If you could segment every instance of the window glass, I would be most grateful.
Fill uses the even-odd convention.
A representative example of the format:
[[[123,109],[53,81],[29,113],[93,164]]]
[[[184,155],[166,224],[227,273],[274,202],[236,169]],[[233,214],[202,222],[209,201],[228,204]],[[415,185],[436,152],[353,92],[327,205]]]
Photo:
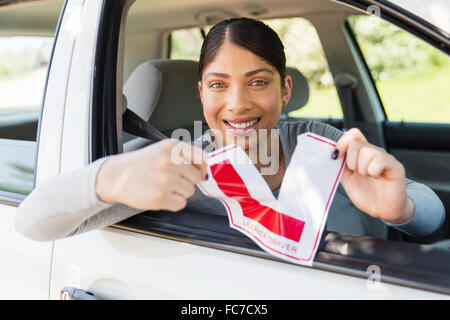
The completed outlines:
[[[290,112],[288,116],[297,117],[343,118],[342,111],[339,100],[327,62],[318,36],[315,29],[310,22],[303,18],[291,18],[287,19],[278,19],[262,20],[277,32],[284,45],[287,62],[287,66],[296,68],[308,79],[310,88],[310,95],[308,103],[300,109]],[[198,61],[201,47],[203,39],[199,28],[172,31],[170,59],[189,59]],[[300,34],[303,41],[297,41]],[[204,31],[207,32],[209,28]]]
[[[192,28],[188,29],[182,29],[171,32],[170,59],[185,59],[198,61],[199,60],[201,48],[203,40],[200,29],[198,28]]]
[[[320,40],[314,27],[309,21],[303,18],[292,18],[288,19],[275,19],[264,21],[277,32],[284,45],[287,62],[287,66],[297,68],[308,79],[310,92],[309,100],[307,104],[300,109],[291,112],[289,116],[302,117],[339,118],[343,117],[342,111],[337,93],[333,81],[322,47]],[[298,40],[301,35],[301,41]]]
[[[450,80],[450,58],[439,50],[410,34],[374,16],[352,16],[348,20],[374,80],[389,120],[396,121],[450,123],[450,92],[449,88]]]
[[[0,25],[0,90],[1,94],[0,105],[0,192],[8,192],[26,195],[30,193],[33,187],[37,131],[49,61],[53,44],[53,35],[58,17],[55,13],[55,17],[50,18],[53,29],[36,32],[29,23],[22,25],[18,20],[14,28],[7,28]],[[24,13],[23,20],[30,19],[24,14],[38,13],[42,8],[38,5],[34,5],[25,10],[19,6],[0,10],[0,19],[20,18],[20,12]],[[62,1],[52,3],[61,9]],[[49,19],[46,15],[43,19]]]

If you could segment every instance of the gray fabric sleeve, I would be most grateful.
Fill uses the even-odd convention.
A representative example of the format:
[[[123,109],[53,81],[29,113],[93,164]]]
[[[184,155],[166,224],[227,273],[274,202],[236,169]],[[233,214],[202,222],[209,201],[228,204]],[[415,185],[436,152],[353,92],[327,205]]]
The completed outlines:
[[[51,241],[90,230],[104,227],[115,223],[136,214],[138,210],[119,204],[110,204],[99,199],[95,190],[96,177],[101,166],[110,156],[97,160],[85,167],[78,170],[51,178],[37,186],[19,206],[15,221],[15,227],[18,232],[31,239],[38,241]]]
[[[406,191],[407,195],[414,203],[414,212],[413,216],[409,221],[402,224],[391,224],[384,221],[388,226],[391,226],[404,233],[410,236],[414,236],[419,237],[428,235],[436,231],[443,223],[445,219],[445,209],[441,201],[431,188],[423,184],[407,179],[406,182]]]

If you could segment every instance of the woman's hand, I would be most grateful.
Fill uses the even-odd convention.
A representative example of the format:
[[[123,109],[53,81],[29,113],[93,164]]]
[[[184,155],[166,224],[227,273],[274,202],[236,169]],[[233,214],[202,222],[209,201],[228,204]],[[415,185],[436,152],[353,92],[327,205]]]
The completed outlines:
[[[391,155],[387,153],[384,149],[368,143],[363,134],[357,129],[353,128],[344,134],[336,144],[336,148],[339,152],[338,158],[347,154],[345,168],[341,182],[347,194],[352,202],[357,208],[373,217],[378,218],[390,223],[397,224],[405,223],[412,218],[414,211],[414,204],[410,198],[406,196],[405,172],[403,165]]]
[[[167,139],[138,150],[113,156],[101,166],[97,176],[96,188],[97,196],[103,201],[109,203],[121,203],[142,210],[161,210],[178,211],[184,208],[187,203],[186,199],[193,195],[195,191],[194,185],[205,179],[207,166],[207,155],[205,151],[192,145],[175,140]]]

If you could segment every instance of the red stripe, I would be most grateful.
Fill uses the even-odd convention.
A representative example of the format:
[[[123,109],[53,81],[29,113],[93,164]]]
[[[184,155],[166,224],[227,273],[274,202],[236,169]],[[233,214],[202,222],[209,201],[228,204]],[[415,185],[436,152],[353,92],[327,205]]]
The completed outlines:
[[[306,135],[309,137],[317,140],[328,144],[334,147],[336,147],[336,145],[327,141],[324,140],[316,137],[312,135],[308,134]]]
[[[210,155],[209,158],[212,158],[216,156],[231,150],[235,149],[237,146],[238,145],[233,145],[233,146],[226,148],[223,150],[214,154]]]
[[[238,201],[243,211],[243,215],[258,222],[272,232],[296,242],[300,240],[304,225],[303,221],[297,219],[281,213],[261,204],[256,200],[252,198],[247,189],[245,184],[228,159],[220,163],[215,164],[211,166],[211,172],[220,189],[225,195]]]

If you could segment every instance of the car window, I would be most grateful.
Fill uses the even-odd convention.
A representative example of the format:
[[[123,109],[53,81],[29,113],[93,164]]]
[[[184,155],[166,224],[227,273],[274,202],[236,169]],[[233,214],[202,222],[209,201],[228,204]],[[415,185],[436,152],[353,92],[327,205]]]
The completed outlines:
[[[394,121],[440,123],[450,123],[450,92],[448,88],[450,81],[450,59],[446,54],[408,33],[391,24],[373,16],[358,16],[350,16],[348,21],[357,41],[375,83],[384,107],[388,120]]]
[[[170,136],[173,130],[182,129],[195,130],[192,126],[193,121],[201,122],[202,107],[198,97],[197,79],[198,73],[196,64],[185,61],[170,61],[166,58],[198,61],[203,38],[201,30],[197,27],[176,30],[185,23],[190,26],[192,22],[180,21],[168,11],[164,28],[158,24],[152,28],[150,23],[143,23],[161,15],[164,11],[153,11],[144,0],[134,2],[129,12],[123,50],[124,54],[119,51],[116,57],[112,49],[108,51],[112,58],[123,57],[123,89],[122,93],[126,96],[128,107],[155,128]],[[218,214],[215,208],[202,209],[188,207],[179,212],[155,211],[141,213],[114,225],[115,228],[151,235],[151,240],[158,237],[225,250],[269,258],[251,239],[229,227],[228,216]],[[308,78],[311,89],[311,97],[309,102],[314,110],[308,111],[308,106],[293,112],[293,116],[342,117],[341,108],[316,31],[308,21],[302,18],[290,18],[265,21],[278,32],[284,43],[289,65],[297,68]],[[386,226],[379,220],[374,221],[366,215],[359,215],[362,219],[361,224],[354,219],[355,215],[351,213],[343,218],[339,214],[346,213],[347,203],[341,200],[342,206],[336,207],[334,222],[340,224],[334,229],[328,224],[329,234],[324,236],[324,246],[319,249],[318,262],[317,266],[321,267],[328,265],[335,271],[336,266],[342,267],[341,260],[347,258],[346,267],[364,254],[361,265],[365,268],[370,265],[380,265],[384,271],[386,258],[398,261],[398,252],[404,252],[401,241],[386,241],[386,238],[393,239],[389,235],[377,237],[367,233],[365,229],[375,232],[379,227],[384,233]],[[123,132],[131,133],[129,139],[123,139],[123,153],[141,149],[152,143],[149,138],[137,137],[123,125]],[[346,15],[330,15],[327,11],[316,14],[322,19],[334,19],[335,25],[341,25],[345,20]],[[104,126],[95,126],[99,130],[106,127],[114,127],[114,117],[104,119]],[[104,134],[105,144],[114,144],[116,138],[114,134]],[[94,152],[105,153],[101,144],[93,143]],[[400,265],[396,277],[404,275],[405,265]],[[160,41],[169,35],[163,30],[175,30],[170,32],[170,42]],[[349,235],[357,248],[348,245]],[[117,73],[111,72],[110,76],[122,76],[119,69]],[[336,28],[336,35],[342,36],[342,29]],[[130,125],[131,121],[125,117],[123,123]],[[305,41],[297,41],[300,33]],[[343,191],[336,196],[344,198]],[[354,229],[350,232],[343,232],[344,229]],[[100,66],[98,70],[109,70]],[[326,105],[331,109],[324,109],[322,105]],[[108,59],[102,59],[99,66]],[[360,238],[361,235],[374,238]],[[417,251],[425,251],[417,246]],[[391,270],[389,264],[385,268]],[[416,251],[410,256],[416,256]]]
[[[0,105],[0,192],[5,192],[24,195],[29,194],[33,188],[35,158],[38,124],[46,79],[53,42],[53,35],[58,18],[57,11],[54,17],[54,23],[50,29],[38,29],[39,26],[26,25],[23,21],[29,19],[29,15],[38,14],[45,9],[45,5],[36,4],[29,6],[0,7],[0,20],[5,21],[0,26],[0,90],[1,94]],[[56,1],[61,5],[63,1]],[[15,27],[11,28],[13,21]]]
[[[276,19],[262,20],[277,32],[284,45],[287,62],[287,66],[295,68],[301,72],[308,80],[310,92],[307,104],[301,108],[290,112],[289,116],[293,117],[320,118],[342,118],[343,116],[341,107],[337,93],[319,38],[315,29],[311,23],[304,18],[290,18],[286,19]],[[198,61],[203,38],[199,28],[190,28],[186,29],[176,30],[171,33],[170,56],[171,59],[189,59]],[[300,34],[303,41],[297,41]],[[204,30],[206,34],[209,27]]]

